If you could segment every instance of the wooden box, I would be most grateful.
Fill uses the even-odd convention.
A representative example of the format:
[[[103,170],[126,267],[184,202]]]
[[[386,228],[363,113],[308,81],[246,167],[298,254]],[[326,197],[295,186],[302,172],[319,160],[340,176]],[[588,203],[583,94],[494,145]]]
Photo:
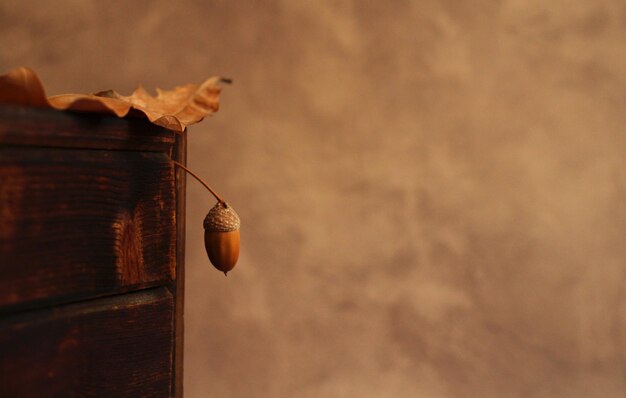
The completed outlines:
[[[183,290],[185,175],[174,167],[170,159],[185,163],[185,137],[138,119],[130,119],[0,105],[0,397],[153,397],[182,396]]]

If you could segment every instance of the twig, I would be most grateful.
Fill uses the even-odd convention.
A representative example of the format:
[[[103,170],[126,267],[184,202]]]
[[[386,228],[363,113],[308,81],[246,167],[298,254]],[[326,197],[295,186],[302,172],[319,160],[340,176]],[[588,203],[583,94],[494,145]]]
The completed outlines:
[[[205,182],[197,175],[180,163],[174,160],[172,160],[173,163],[184,170],[192,176],[204,186],[223,206],[227,207],[227,205],[225,201]]]

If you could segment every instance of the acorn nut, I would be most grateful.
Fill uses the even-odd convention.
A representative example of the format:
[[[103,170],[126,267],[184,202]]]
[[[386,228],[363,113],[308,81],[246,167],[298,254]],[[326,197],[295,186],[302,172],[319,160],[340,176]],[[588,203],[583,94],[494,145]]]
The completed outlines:
[[[226,275],[228,271],[232,270],[238,260],[240,248],[240,219],[236,212],[225,202],[218,202],[215,206],[211,208],[204,220],[205,238],[205,247],[210,260],[214,267],[221,271]]]

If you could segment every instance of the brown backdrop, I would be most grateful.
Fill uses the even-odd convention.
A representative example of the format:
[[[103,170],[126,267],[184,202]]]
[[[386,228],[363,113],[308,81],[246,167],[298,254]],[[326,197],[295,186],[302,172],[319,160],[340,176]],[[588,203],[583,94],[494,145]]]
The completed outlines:
[[[224,90],[221,112],[190,130],[189,164],[230,201],[242,217],[242,254],[237,268],[226,278],[209,265],[202,244],[202,219],[213,202],[209,194],[189,180],[185,386],[188,397],[621,397],[626,389],[626,116],[626,3],[622,1],[336,1],[194,2],[148,1],[116,2],[3,0],[0,4],[0,69],[28,64],[39,72],[51,94],[116,89],[126,94],[139,82],[149,89],[198,82],[215,73],[234,78],[236,84]]]

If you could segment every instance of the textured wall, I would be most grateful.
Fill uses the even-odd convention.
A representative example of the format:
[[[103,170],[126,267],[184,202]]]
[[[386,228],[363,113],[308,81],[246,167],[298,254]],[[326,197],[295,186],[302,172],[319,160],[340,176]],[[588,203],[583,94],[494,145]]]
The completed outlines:
[[[202,218],[213,202],[209,194],[189,180],[185,386],[188,397],[621,397],[626,389],[626,64],[626,3],[622,1],[511,0],[493,1],[339,1],[193,2],[151,1],[116,2],[3,0],[0,4],[0,69],[29,64],[39,72],[51,93],[108,89],[129,92],[138,81],[150,88],[197,82],[214,73],[232,77],[236,84],[224,90],[222,111],[190,130],[189,164],[237,208],[243,220],[241,261],[227,279],[209,266],[202,244]]]

